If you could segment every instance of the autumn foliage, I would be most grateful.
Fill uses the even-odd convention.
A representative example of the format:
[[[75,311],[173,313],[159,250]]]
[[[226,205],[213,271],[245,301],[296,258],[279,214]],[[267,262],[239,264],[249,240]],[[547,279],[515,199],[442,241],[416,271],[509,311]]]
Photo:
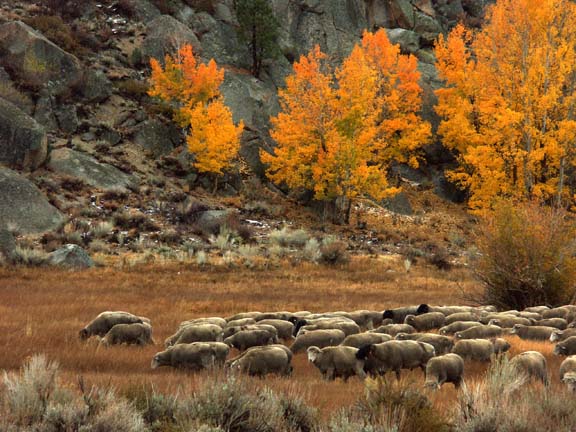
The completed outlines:
[[[164,68],[157,59],[151,59],[152,76],[149,94],[169,102],[174,109],[174,119],[181,127],[189,127],[190,132],[187,138],[188,150],[195,155],[194,165],[199,171],[219,174],[228,167],[238,152],[243,124],[234,125],[231,112],[224,102],[219,88],[224,78],[224,69],[219,69],[213,59],[206,64],[198,62],[190,45],[186,45],[179,50],[176,56],[166,55]]]
[[[446,147],[453,150],[461,165],[448,175],[470,193],[469,206],[474,210],[490,207],[500,197],[519,200],[536,199],[559,204],[571,198],[567,178],[573,171],[576,128],[574,88],[576,84],[576,4],[567,0],[498,0],[487,12],[487,25],[476,34],[460,25],[455,28],[446,39],[440,36],[435,50],[438,72],[447,85],[436,92],[439,100],[436,109],[443,119],[438,130]]]
[[[374,34],[365,32],[361,44],[357,45],[341,66],[335,70],[328,65],[326,55],[317,47],[294,64],[294,72],[286,79],[286,88],[279,91],[282,112],[272,119],[271,134],[277,144],[274,154],[261,152],[262,161],[269,165],[268,174],[270,179],[277,183],[284,183],[290,188],[303,188],[313,191],[315,199],[336,202],[344,214],[344,221],[348,220],[351,202],[364,195],[379,199],[396,193],[398,189],[387,182],[387,170],[392,162],[409,163],[413,168],[419,165],[418,150],[429,141],[431,126],[417,115],[421,105],[421,91],[416,57],[400,55],[399,46],[390,44],[384,29]]]

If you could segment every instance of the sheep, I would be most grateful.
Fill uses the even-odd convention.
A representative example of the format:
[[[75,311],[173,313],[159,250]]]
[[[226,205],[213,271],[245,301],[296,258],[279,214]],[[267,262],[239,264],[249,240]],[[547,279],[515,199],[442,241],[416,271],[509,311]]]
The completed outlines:
[[[536,321],[541,320],[542,318],[541,314],[534,312],[521,311],[519,315],[517,316],[524,318],[525,318]]]
[[[549,340],[553,332],[557,330],[555,327],[533,326],[528,326],[517,324],[511,329],[511,334],[517,334],[521,339],[530,340]]]
[[[451,338],[445,336],[432,333],[412,333],[414,334],[398,333],[395,338],[397,340],[414,340],[431,344],[435,349],[436,355],[440,355],[451,352],[454,343]]]
[[[456,322],[478,322],[479,318],[476,313],[470,312],[457,312],[459,313],[454,313],[447,316],[446,316],[444,325],[449,325]]]
[[[298,335],[294,342],[290,347],[291,351],[295,354],[299,352],[304,351],[311,346],[315,346],[322,348],[329,346],[335,346],[341,344],[344,340],[346,336],[342,330],[336,329],[329,329],[325,330],[315,330],[302,334]]]
[[[560,375],[560,379],[566,386],[571,393],[576,393],[576,355],[571,355],[564,360],[561,364],[559,370]]]
[[[293,334],[294,326],[292,323],[286,320],[275,319],[271,319],[266,319],[257,321],[258,325],[271,325],[276,329],[278,338],[285,339],[291,339]]]
[[[327,380],[333,380],[339,376],[346,382],[350,376],[359,376],[362,380],[367,376],[363,369],[364,365],[364,361],[355,357],[359,350],[353,347],[345,346],[326,347],[321,349],[315,346],[307,348],[308,361],[318,368],[322,374],[323,378]]]
[[[165,341],[165,347],[169,347],[175,345],[184,343],[201,342],[221,342],[223,339],[223,333],[222,328],[214,324],[192,324],[182,327],[173,335],[168,337]]]
[[[365,345],[371,344],[375,344],[385,342],[389,340],[392,340],[392,336],[385,334],[366,332],[348,336],[344,340],[340,345],[343,346],[348,346],[352,347],[359,348]]]
[[[557,343],[555,347],[553,352],[555,355],[570,356],[576,354],[576,336],[571,336]]]
[[[115,312],[111,311],[107,311],[101,313],[80,331],[79,336],[81,340],[85,340],[92,336],[98,336],[103,337],[109,332],[111,328],[118,324],[127,324],[146,323],[150,324],[150,320],[144,317],[140,317],[127,312],[117,311]]]
[[[483,324],[473,321],[458,321],[440,328],[439,333],[443,335],[452,335],[458,332],[474,327],[478,326],[482,326]]]
[[[528,378],[541,380],[546,387],[549,383],[547,371],[547,363],[545,357],[540,353],[536,351],[526,351],[516,356],[511,360],[511,364],[519,371],[525,374]]]
[[[360,333],[360,328],[353,320],[329,319],[319,321],[313,324],[305,324],[306,320],[302,320],[297,323],[294,330],[296,336],[303,331],[307,331],[327,329],[338,329],[344,332],[346,336]]]
[[[534,323],[529,319],[515,316],[507,315],[500,315],[500,316],[490,319],[487,324],[490,325],[495,325],[504,328],[513,328],[515,324],[520,324],[528,326],[532,325]]]
[[[464,370],[464,361],[458,354],[450,353],[440,356],[431,358],[427,363],[425,371],[426,378],[424,385],[429,388],[438,389],[446,382],[453,383],[455,388],[458,389],[462,382],[462,377]]]
[[[225,328],[243,326],[247,325],[256,324],[256,323],[255,319],[248,317],[247,318],[243,318],[232,320],[227,322]]]
[[[456,354],[465,359],[474,360],[482,362],[489,362],[494,352],[494,345],[490,340],[484,339],[466,339],[457,341],[452,350],[452,353]]]
[[[548,319],[543,319],[536,322],[535,325],[540,326],[554,327],[560,330],[565,330],[568,326],[568,322],[563,318],[546,318]]]
[[[282,311],[280,312],[269,312],[261,313],[253,317],[252,318],[256,320],[258,322],[266,320],[274,320],[287,321],[295,316],[292,312]]]
[[[501,354],[508,351],[511,347],[511,344],[506,340],[502,338],[495,338],[491,340],[491,341],[494,347],[494,353],[497,354]]]
[[[224,318],[228,323],[236,320],[249,319],[254,319],[262,315],[262,313],[260,312],[242,312],[244,313],[239,313],[229,317]]]
[[[112,327],[108,333],[100,340],[100,344],[106,346],[124,344],[124,343],[130,345],[132,344],[141,346],[149,344],[155,344],[155,343],[152,337],[152,329],[150,325],[146,323],[136,323],[134,324],[118,324]]]
[[[492,325],[480,325],[482,326],[477,326],[455,333],[455,338],[460,339],[473,339],[488,338],[497,337],[501,335],[503,331],[501,327],[496,326]]]
[[[278,342],[276,337],[266,330],[243,330],[227,338],[222,341],[228,346],[236,348],[241,351],[244,351],[248,348],[255,346],[260,346],[274,344]]]
[[[428,311],[426,307],[422,307],[420,306],[414,306],[404,307],[393,309],[385,310],[382,315],[383,320],[386,319],[392,319],[394,324],[399,324],[403,323],[407,315],[417,315],[420,307],[421,311],[425,310]]]
[[[551,342],[555,342],[564,340],[572,336],[576,336],[576,328],[568,328],[565,330],[555,330],[551,335],[549,339]]]
[[[569,322],[573,321],[576,315],[576,311],[572,305],[566,305],[548,310],[542,312],[542,319],[555,318],[562,318]]]
[[[272,337],[278,338],[278,333],[277,328],[273,326],[268,324],[261,324],[261,321],[256,324],[251,324],[239,326],[226,327],[223,331],[223,340],[241,331],[246,330],[264,330],[270,333]]]
[[[387,324],[381,326],[375,329],[370,332],[378,333],[387,334],[394,337],[399,333],[407,333],[409,334],[417,332],[415,328],[408,324]]]
[[[161,366],[170,366],[175,368],[179,368],[197,370],[208,368],[218,364],[223,364],[229,352],[229,347],[221,342],[196,342],[188,344],[179,344],[171,347],[164,351],[157,353],[153,358],[150,368],[155,369]]]
[[[534,306],[532,307],[528,307],[524,309],[524,313],[525,312],[537,313],[541,315],[544,311],[550,310],[551,309],[547,306]]]
[[[384,374],[389,370],[395,371],[397,380],[400,380],[400,373],[401,369],[413,369],[419,366],[424,372],[427,361],[436,355],[433,345],[416,341],[402,341],[394,340],[382,343],[366,345],[358,350],[357,359],[365,360],[365,371],[371,375]]]
[[[226,367],[232,370],[237,370],[241,372],[246,373],[252,376],[264,376],[268,374],[277,374],[287,376],[291,375],[293,369],[291,365],[292,355],[291,351],[286,346],[274,344],[276,345],[256,346],[250,348],[238,356],[226,362]]]
[[[414,315],[410,315],[406,316],[404,323],[412,326],[418,331],[427,331],[435,328],[439,328],[443,326],[445,322],[445,315],[440,312],[431,312],[416,316]]]
[[[184,321],[180,323],[179,328],[184,327],[189,325],[208,324],[218,325],[219,327],[224,328],[227,323],[225,319],[220,317],[203,317],[205,318],[200,318],[189,320]]]

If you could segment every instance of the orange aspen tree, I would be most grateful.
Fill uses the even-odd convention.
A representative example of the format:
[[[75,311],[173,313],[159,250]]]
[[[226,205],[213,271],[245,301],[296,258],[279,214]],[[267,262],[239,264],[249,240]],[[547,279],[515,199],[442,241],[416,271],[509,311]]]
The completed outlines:
[[[187,140],[188,148],[195,158],[194,166],[201,172],[219,174],[231,165],[232,160],[237,156],[240,144],[240,138],[243,128],[243,122],[235,126],[229,108],[225,105],[219,88],[224,78],[224,70],[218,68],[213,59],[206,64],[198,62],[190,45],[186,45],[179,50],[176,56],[166,55],[164,68],[157,59],[151,59],[152,76],[149,94],[167,101],[174,109],[174,119],[180,126],[190,128]]]
[[[387,172],[391,163],[396,162],[418,166],[418,150],[429,141],[431,127],[418,116],[421,104],[421,90],[418,84],[419,76],[414,58],[400,55],[399,48],[390,43],[383,29],[374,34],[365,33],[361,44],[356,46],[340,68],[333,70],[328,66],[325,55],[317,47],[294,64],[294,73],[287,78],[286,88],[279,91],[281,112],[271,119],[271,135],[277,144],[272,155],[261,151],[261,158],[268,166],[268,176],[273,182],[286,184],[290,188],[303,188],[313,191],[316,199],[335,203],[339,210],[338,219],[348,224],[352,200],[366,195],[379,200],[399,191],[387,183]]]
[[[439,74],[447,86],[437,91],[438,103],[436,110],[443,119],[438,130],[445,146],[454,152],[460,163],[459,168],[448,173],[449,177],[470,192],[469,207],[474,210],[489,208],[500,196],[519,200],[536,199],[558,204],[570,195],[566,183],[566,172],[574,167],[576,128],[574,88],[576,82],[576,5],[569,0],[498,0],[487,12],[487,25],[476,34],[458,25],[445,40],[441,35],[435,49]]]

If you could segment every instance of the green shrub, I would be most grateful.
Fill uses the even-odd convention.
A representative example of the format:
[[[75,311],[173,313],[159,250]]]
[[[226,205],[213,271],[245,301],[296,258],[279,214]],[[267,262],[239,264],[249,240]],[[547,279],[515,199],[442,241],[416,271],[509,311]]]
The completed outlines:
[[[554,306],[571,303],[576,292],[576,226],[572,218],[563,210],[542,206],[535,203],[517,204],[502,202],[494,210],[483,219],[476,243],[479,251],[479,257],[475,264],[475,272],[484,287],[483,293],[476,300],[484,304],[492,304],[503,309],[516,309],[521,310],[528,306],[543,305]]]
[[[293,230],[287,227],[283,227],[283,228],[279,230],[275,230],[271,232],[269,237],[271,243],[283,247],[304,247],[309,239],[309,234],[305,230],[301,229]]]
[[[326,265],[339,265],[346,264],[350,258],[347,252],[347,246],[344,242],[328,237],[323,240],[322,245],[320,248],[320,253],[319,262]]]
[[[0,80],[0,98],[2,98],[13,104],[28,114],[32,113],[34,106],[32,101],[29,96],[22,92],[17,89],[11,81],[6,81]]]

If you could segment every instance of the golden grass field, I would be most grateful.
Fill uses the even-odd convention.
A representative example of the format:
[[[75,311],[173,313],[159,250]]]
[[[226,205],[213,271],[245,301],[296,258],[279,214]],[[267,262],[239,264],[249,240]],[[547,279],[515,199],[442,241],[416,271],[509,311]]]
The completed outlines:
[[[47,268],[0,268],[0,369],[15,370],[32,354],[43,353],[60,364],[62,380],[75,387],[79,375],[89,384],[112,385],[121,391],[130,391],[137,387],[154,388],[161,392],[188,394],[202,381],[213,378],[209,373],[188,373],[165,368],[150,370],[150,361],[155,352],[163,350],[163,340],[175,331],[180,321],[203,316],[227,316],[246,311],[307,310],[314,312],[365,309],[381,310],[406,304],[463,304],[462,291],[470,292],[478,288],[465,268],[445,272],[424,266],[415,266],[407,274],[400,260],[357,258],[342,268],[330,268],[307,264],[264,270],[217,268],[199,269],[195,266],[181,264],[146,266],[120,269],[108,267],[79,272],[71,272]],[[307,363],[305,355],[301,354],[294,358],[294,375],[289,378],[268,378],[256,381],[282,391],[296,390],[326,415],[351,404],[363,393],[363,385],[359,380],[324,382],[315,368]],[[121,346],[103,349],[93,342],[83,343],[78,339],[78,331],[99,313],[106,310],[124,310],[151,318],[157,345],[143,348]],[[531,349],[539,350],[548,357],[553,386],[560,386],[557,373],[561,359],[552,355],[553,344],[526,342],[510,336],[513,347],[511,354]],[[455,392],[451,385],[447,385],[432,397],[437,405],[446,408],[454,401]],[[467,363],[465,379],[468,383],[478,379],[487,366]],[[406,379],[423,383],[422,372],[404,373]]]

